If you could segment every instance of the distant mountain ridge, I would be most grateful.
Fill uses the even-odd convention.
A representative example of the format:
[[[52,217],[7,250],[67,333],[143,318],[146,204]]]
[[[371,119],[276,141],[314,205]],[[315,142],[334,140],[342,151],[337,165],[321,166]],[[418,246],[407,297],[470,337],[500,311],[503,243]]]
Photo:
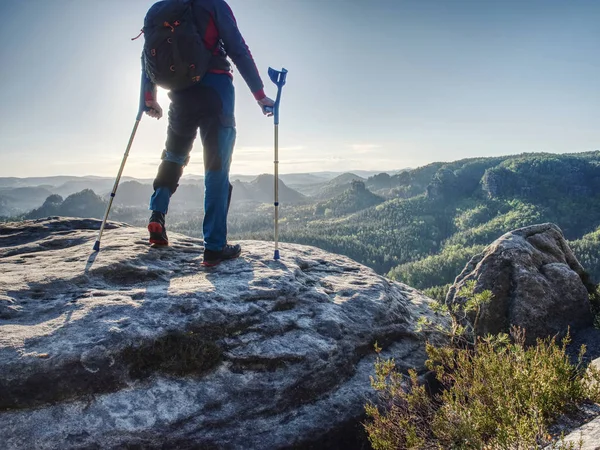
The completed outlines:
[[[46,198],[53,193],[46,187],[36,186],[38,187],[18,187],[12,188],[0,187],[0,215],[10,215],[5,212],[10,212],[13,214],[18,214],[32,209],[43,203]]]
[[[327,201],[319,202],[315,208],[316,214],[323,214],[331,216],[341,216],[369,208],[384,202],[385,198],[374,194],[366,188],[364,182],[355,179],[350,183],[350,187],[343,191],[342,193]]]
[[[81,176],[63,175],[59,176],[21,177],[0,177],[0,188],[35,187],[44,185],[48,186],[57,187],[69,182],[88,181],[104,182],[103,181],[114,183],[114,177],[89,175]],[[384,173],[394,174],[408,169],[391,171],[362,171],[362,170],[342,172],[312,172],[280,174],[280,179],[287,184],[291,184],[295,182],[299,184],[306,184],[313,181],[318,182],[327,182],[338,176],[349,172],[354,173],[363,178],[367,178],[376,174]],[[251,181],[257,178],[260,174],[248,175],[242,175],[233,173],[229,175],[231,180]],[[184,174],[181,180],[183,183],[203,181],[204,176],[197,174]],[[137,181],[143,183],[151,183],[153,178],[138,178],[125,175],[122,177],[122,181]]]
[[[90,189],[100,196],[104,196],[111,191],[115,178],[99,176],[50,176],[48,177],[0,177],[0,217],[12,216],[28,212],[40,206],[49,195],[56,194],[65,198],[75,193]],[[282,200],[292,204],[305,201],[307,196],[324,200],[333,198],[348,189],[352,180],[367,181],[367,177],[386,177],[393,179],[408,169],[399,171],[381,172],[374,171],[294,173],[280,175],[280,181]],[[237,187],[234,193],[234,199],[246,201],[263,202],[272,202],[272,189],[267,181],[256,181],[267,175],[244,175],[232,174],[229,179]],[[119,188],[116,203],[125,206],[135,206],[147,201],[152,192],[147,189],[153,182],[151,178],[140,179],[123,175]],[[174,203],[183,207],[190,206],[196,207],[203,202],[197,200],[203,196],[204,176],[195,174],[187,174],[182,177],[177,195],[173,197]],[[383,189],[376,185],[370,183],[367,187],[380,195],[393,195],[392,191]],[[242,188],[240,183],[251,183],[258,182],[258,186]]]
[[[26,219],[35,219],[53,216],[78,217],[87,218],[102,218],[106,208],[106,202],[89,188],[82,191],[71,195],[64,199],[58,194],[54,194],[48,197],[42,206],[33,210],[26,215]]]
[[[248,193],[250,193],[252,201],[263,203],[269,203],[273,202],[275,177],[270,174],[262,174],[251,182],[246,184],[246,189]],[[278,184],[279,198],[280,202],[284,202],[290,204],[294,204],[302,202],[307,199],[304,195],[290,188],[279,178]]]
[[[16,188],[7,190],[4,196],[0,195],[0,215],[16,214],[27,212],[26,217],[31,219],[52,216],[90,217],[97,218],[102,216],[103,212],[98,212],[103,209],[110,192],[105,189],[99,194],[91,188],[87,188],[67,196],[64,200],[62,195],[40,188]],[[264,174],[257,177],[252,182],[232,181],[233,188],[232,202],[272,203],[274,199],[273,195],[274,179],[273,175]],[[131,180],[120,183],[114,203],[117,212],[123,208],[147,208],[150,197],[153,191],[152,184]],[[188,183],[180,184],[176,193],[172,198],[171,207],[181,212],[187,209],[202,210],[204,199],[204,188],[203,183],[197,180],[188,180]],[[286,186],[283,181],[279,179],[279,202],[292,205],[306,201],[306,197],[300,193]],[[33,197],[20,202],[20,206],[27,204],[28,208],[15,209],[10,202],[11,196],[20,193],[22,197],[28,191]]]

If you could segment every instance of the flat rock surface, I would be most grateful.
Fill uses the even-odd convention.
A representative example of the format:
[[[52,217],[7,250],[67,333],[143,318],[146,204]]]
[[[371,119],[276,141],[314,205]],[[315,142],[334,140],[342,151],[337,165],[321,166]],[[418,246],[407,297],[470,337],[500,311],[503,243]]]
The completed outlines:
[[[201,268],[202,241],[171,233],[171,248],[149,249],[145,230],[111,223],[98,255],[91,252],[99,224],[97,220],[53,219],[0,225],[0,441],[3,449],[146,448],[260,449],[297,448],[311,444],[316,448],[352,448],[339,443],[339,431],[363,418],[363,404],[374,396],[369,381],[375,358],[373,346],[376,341],[384,348],[383,357],[394,357],[400,369],[424,371],[424,335],[414,330],[421,315],[435,322],[442,320],[429,311],[429,299],[410,287],[390,281],[347,258],[306,246],[282,244],[280,261],[274,261],[272,242],[244,241],[242,257],[209,270]]]

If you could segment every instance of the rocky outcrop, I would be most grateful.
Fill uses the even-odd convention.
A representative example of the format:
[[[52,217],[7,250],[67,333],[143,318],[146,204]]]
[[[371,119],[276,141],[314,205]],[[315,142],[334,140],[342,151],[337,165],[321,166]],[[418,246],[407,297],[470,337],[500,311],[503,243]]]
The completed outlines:
[[[511,324],[525,328],[528,342],[533,343],[535,339],[565,333],[570,326],[573,331],[592,325],[593,317],[590,308],[587,276],[566,242],[560,229],[555,224],[542,224],[519,229],[503,235],[482,253],[472,258],[449,291],[446,300],[447,304],[462,304],[465,300],[458,293],[468,280],[477,280],[476,292],[489,289],[493,295],[492,301],[482,307],[476,333],[480,335],[508,332]]]
[[[557,419],[555,423],[549,429],[550,434],[555,437],[555,442],[545,447],[545,450],[562,450],[572,448],[579,450],[600,450],[600,404],[587,402],[577,406],[577,407]],[[590,343],[595,347],[599,343],[600,333],[596,328],[593,332],[595,336],[586,336],[592,338]],[[600,357],[590,362],[590,364],[600,371]]]
[[[99,221],[55,219],[0,225],[0,441],[3,449],[161,448],[200,449],[354,448],[349,430],[360,429],[364,403],[374,395],[369,382],[375,356],[372,348],[376,341],[384,348],[383,357],[394,357],[401,371],[413,367],[424,373],[426,335],[415,330],[417,319],[422,315],[437,323],[441,320],[428,312],[430,300],[411,288],[388,280],[349,259],[306,246],[283,244],[281,261],[272,260],[272,244],[265,242],[243,241],[243,257],[209,270],[201,269],[202,241],[172,233],[172,247],[158,250],[147,247],[145,230],[112,223],[105,234],[100,254],[91,254]]]
[[[580,450],[600,450],[600,417],[596,417],[596,418],[576,429],[567,435],[565,437],[562,443],[560,443],[547,447],[548,449],[557,450],[561,448],[569,448],[568,445],[572,445],[572,448]],[[559,446],[563,443],[562,447]]]

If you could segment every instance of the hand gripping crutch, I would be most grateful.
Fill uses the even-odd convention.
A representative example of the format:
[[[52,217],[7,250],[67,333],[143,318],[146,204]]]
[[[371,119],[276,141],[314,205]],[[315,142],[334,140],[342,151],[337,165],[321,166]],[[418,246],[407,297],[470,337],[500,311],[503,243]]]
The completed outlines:
[[[279,196],[278,159],[279,154],[278,147],[279,108],[281,100],[282,89],[286,82],[287,71],[284,67],[280,72],[269,67],[268,72],[269,77],[278,88],[276,100],[273,108],[274,122],[274,224],[275,244],[274,257],[275,261],[280,259],[279,246],[279,231],[278,218]]]
[[[134,126],[119,170],[114,184],[101,226],[97,239],[94,245],[93,250],[97,252],[100,250],[100,243],[102,236],[109,214],[114,198],[115,198],[118,187],[130,150],[136,133],[144,111],[148,109],[145,104],[144,89],[144,71],[142,68],[142,78],[140,90],[140,99],[138,112]]]

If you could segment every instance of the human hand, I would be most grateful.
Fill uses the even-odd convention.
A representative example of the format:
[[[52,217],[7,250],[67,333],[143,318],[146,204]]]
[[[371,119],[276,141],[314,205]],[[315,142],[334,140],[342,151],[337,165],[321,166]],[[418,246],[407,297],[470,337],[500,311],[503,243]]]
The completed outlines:
[[[261,108],[263,114],[269,117],[273,115],[273,108],[275,104],[275,102],[271,99],[270,98],[265,96],[263,99],[257,101],[257,102]]]
[[[147,100],[146,99],[145,104],[148,109],[145,111],[147,115],[154,118],[159,119],[162,117],[163,113],[162,109],[158,103],[154,100]]]

